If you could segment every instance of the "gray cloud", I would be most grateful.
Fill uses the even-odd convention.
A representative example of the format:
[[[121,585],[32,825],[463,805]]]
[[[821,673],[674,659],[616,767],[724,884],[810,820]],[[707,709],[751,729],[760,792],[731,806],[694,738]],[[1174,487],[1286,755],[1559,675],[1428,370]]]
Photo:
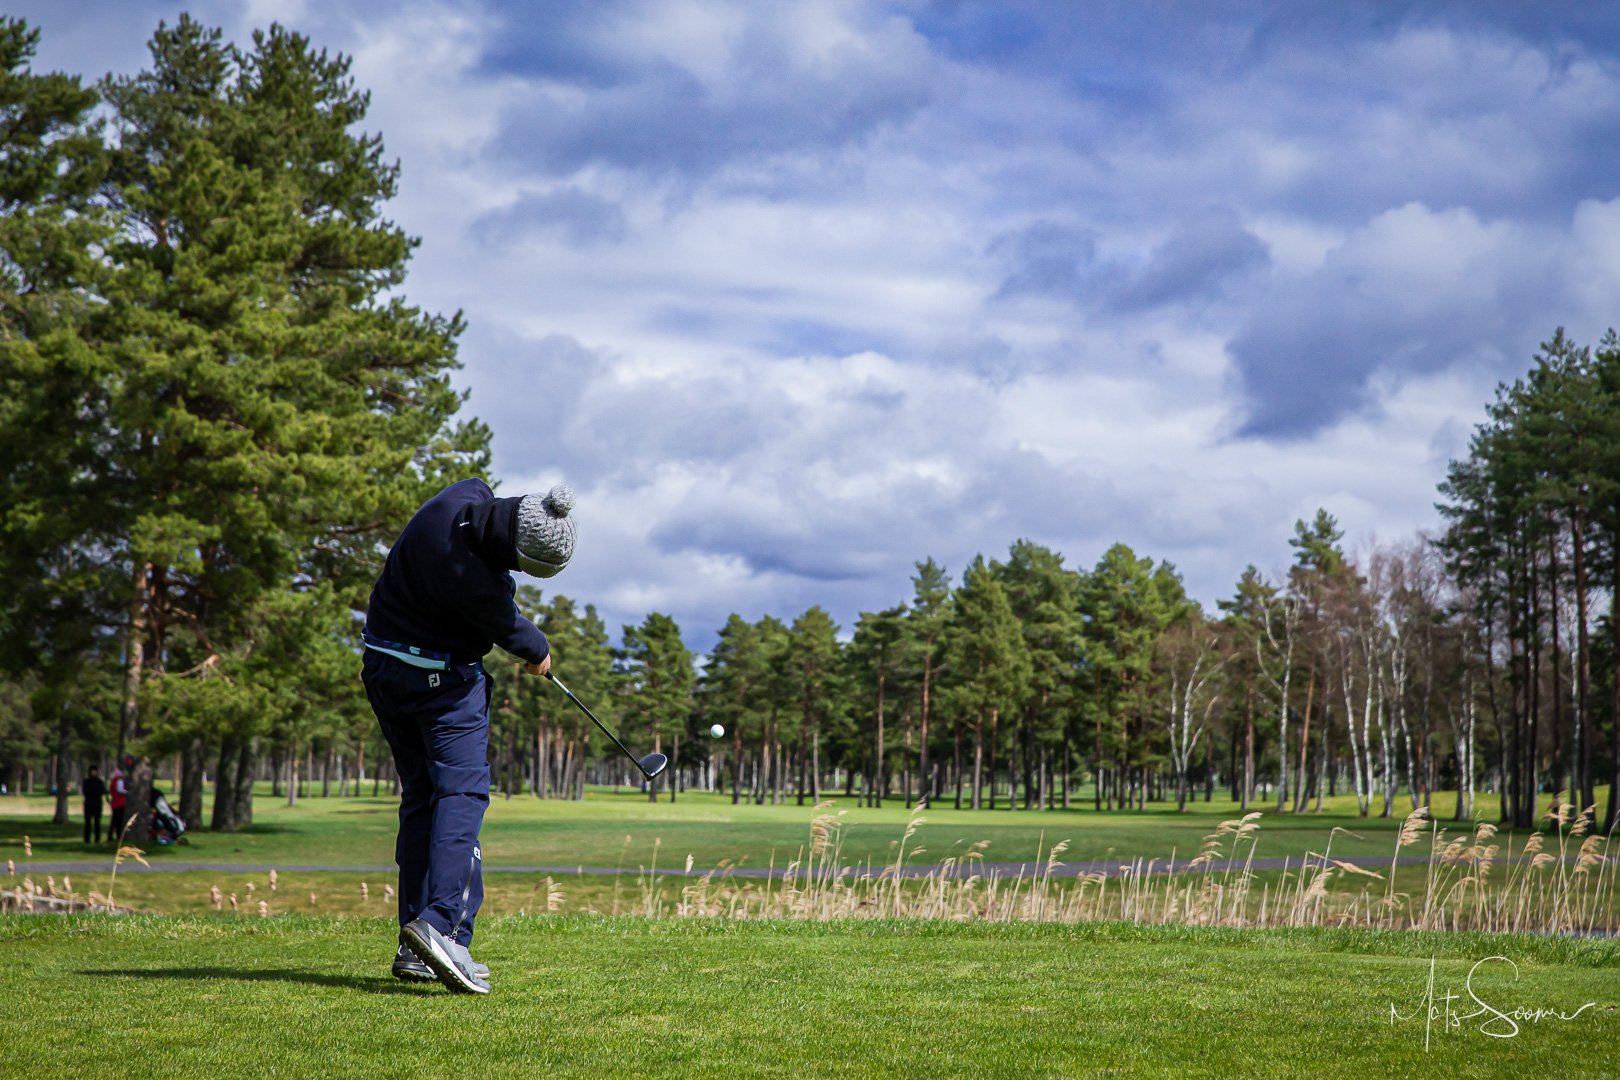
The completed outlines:
[[[1109,299],[1119,310],[1141,310],[1179,302],[1210,299],[1220,294],[1234,278],[1265,266],[1270,258],[1265,244],[1240,224],[1235,213],[1224,209],[1183,227],[1152,252],[1145,265],[1120,281]]]
[[[1096,258],[1097,233],[1090,229],[1053,221],[1037,221],[1027,226],[1000,234],[991,243],[987,252],[1007,265],[1008,271],[996,295],[1003,298],[1028,294],[1077,298],[1091,281]]]
[[[607,360],[568,335],[552,334],[536,341],[504,331],[486,321],[473,323],[461,344],[462,356],[473,358],[465,377],[471,388],[468,411],[484,420],[493,430],[495,455],[505,469],[522,473],[555,465],[583,479],[595,471],[595,462],[559,436],[578,416],[583,395],[594,379],[607,370]]]
[[[536,233],[553,234],[570,243],[582,246],[622,240],[626,232],[625,214],[618,204],[571,185],[566,185],[552,191],[527,194],[502,208],[484,213],[474,220],[473,229],[480,242],[490,246],[504,245]]]
[[[1085,310],[1107,313],[1128,312],[1212,299],[1224,293],[1231,280],[1268,264],[1267,245],[1241,225],[1234,211],[1221,207],[1180,226],[1144,256],[1099,258],[1096,230],[1045,220],[1001,234],[990,243],[987,253],[1007,267],[995,299],[1032,295],[1066,299]]]
[[[570,13],[535,29],[539,38],[560,27],[571,48],[560,57],[555,47],[541,49],[514,62],[512,42],[486,58],[497,71],[518,70],[538,77],[534,101],[506,112],[499,153],[560,176],[596,163],[651,173],[707,174],[732,159],[822,151],[862,141],[883,126],[902,122],[929,102],[932,92],[927,47],[901,22],[877,18],[857,38],[843,35],[818,47],[797,34],[796,20],[778,10],[744,5],[718,7],[736,16],[740,25],[714,29],[723,38],[704,42],[703,57],[687,56],[677,41],[626,41],[606,25],[622,14]],[[705,64],[712,46],[724,47],[724,75],[717,79]],[[822,17],[806,7],[796,14],[813,21]]]
[[[1298,438],[1375,401],[1368,381],[1379,372],[1397,378],[1438,371],[1457,363],[1505,373],[1526,364],[1535,344],[1557,324],[1579,313],[1561,298],[1556,263],[1567,238],[1546,232],[1480,221],[1467,211],[1434,212],[1415,204],[1380,216],[1332,252],[1318,271],[1269,284],[1267,305],[1255,307],[1228,346],[1250,406],[1242,434]]]

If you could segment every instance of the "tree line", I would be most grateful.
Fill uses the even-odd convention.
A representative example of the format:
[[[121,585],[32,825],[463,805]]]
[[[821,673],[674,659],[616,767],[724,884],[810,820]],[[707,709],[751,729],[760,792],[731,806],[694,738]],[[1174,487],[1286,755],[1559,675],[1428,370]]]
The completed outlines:
[[[721,721],[729,739],[718,751],[733,801],[815,800],[828,779],[875,805],[886,799],[1025,809],[1068,807],[1084,786],[1097,810],[1144,806],[1151,800],[1210,799],[1218,782],[1246,809],[1263,801],[1281,811],[1320,809],[1324,797],[1352,793],[1362,814],[1392,815],[1397,799],[1431,808],[1436,789],[1455,789],[1454,817],[1472,818],[1481,786],[1500,794],[1501,819],[1521,828],[1535,824],[1537,794],[1555,792],[1614,827],[1620,739],[1620,339],[1610,330],[1595,347],[1576,345],[1560,330],[1539,349],[1526,376],[1503,386],[1439,489],[1440,531],[1347,554],[1337,522],[1325,509],[1294,526],[1292,566],[1271,578],[1250,565],[1212,612],[1188,597],[1176,569],[1116,543],[1090,568],[1068,568],[1062,555],[1027,539],[1014,543],[1003,561],[972,560],[956,584],[932,558],[917,563],[910,599],[858,617],[847,640],[819,606],[792,620],[729,618],[682,706],[670,701],[670,680],[659,680],[659,709],[641,705],[647,662],[625,659],[618,684],[630,724],[643,723],[652,738],[686,735]],[[1607,806],[1598,807],[1598,785],[1609,785]],[[654,618],[676,640],[666,615]]]
[[[148,70],[95,83],[30,68],[39,35],[15,18],[0,26],[0,459],[5,461],[0,551],[8,585],[0,610],[0,782],[57,787],[59,818],[83,764],[134,751],[136,804],[143,805],[155,762],[171,764],[183,817],[226,831],[250,824],[255,780],[294,801],[313,784],[353,793],[387,779],[387,756],[356,677],[358,627],[385,546],[420,502],[450,480],[488,473],[490,435],[451,384],[462,321],[413,308],[399,294],[414,241],[382,215],[399,177],[378,136],[358,134],[368,103],[339,58],[274,25],[242,49],[187,17],[154,33]],[[653,613],[613,635],[593,606],[523,587],[519,603],[550,636],[571,686],[626,737],[673,758],[652,799],[702,785],[751,802],[814,801],[831,789],[864,799],[1031,811],[1086,804],[1103,811],[1211,799],[1218,786],[1241,804],[1304,813],[1343,791],[1380,816],[1454,788],[1453,815],[1472,817],[1478,790],[1500,792],[1504,820],[1532,824],[1537,794],[1561,789],[1584,808],[1610,783],[1604,824],[1614,824],[1620,640],[1615,609],[1620,522],[1620,340],[1581,347],[1558,332],[1495,401],[1440,487],[1437,532],[1350,552],[1327,510],[1295,524],[1292,564],[1270,575],[1250,566],[1211,610],[1189,597],[1175,567],[1118,543],[1084,566],[1028,538],[952,572],[926,557],[891,604],[842,627],[820,606],[791,617],[731,615],[699,658],[670,614]],[[570,798],[631,777],[559,695],[496,664],[490,757],[499,793]]]

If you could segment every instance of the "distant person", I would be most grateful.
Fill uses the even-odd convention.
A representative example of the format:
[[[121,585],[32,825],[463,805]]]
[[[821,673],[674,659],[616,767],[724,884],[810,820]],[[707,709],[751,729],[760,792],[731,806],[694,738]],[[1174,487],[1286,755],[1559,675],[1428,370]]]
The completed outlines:
[[[133,757],[126,755],[116,767],[110,781],[110,791],[109,806],[111,811],[108,832],[108,840],[116,845],[121,841],[126,823],[128,787],[127,770],[133,766]]]
[[[92,843],[92,830],[95,844],[100,844],[102,831],[102,804],[107,792],[107,788],[99,773],[98,766],[90,766],[87,775],[81,785],[83,800],[84,828],[84,843],[88,844]]]
[[[417,511],[393,545],[369,598],[362,681],[393,755],[401,788],[396,860],[400,870],[399,942],[392,973],[403,980],[437,980],[454,992],[487,994],[489,971],[469,954],[474,919],[483,898],[479,834],[491,787],[488,760],[490,681],[480,662],[495,644],[524,661],[525,673],[546,675],[551,663],[548,639],[515,607],[514,569],[547,579],[562,570],[574,552],[573,493],[557,486],[547,494],[497,499],[485,481],[470,478],[444,488]]]

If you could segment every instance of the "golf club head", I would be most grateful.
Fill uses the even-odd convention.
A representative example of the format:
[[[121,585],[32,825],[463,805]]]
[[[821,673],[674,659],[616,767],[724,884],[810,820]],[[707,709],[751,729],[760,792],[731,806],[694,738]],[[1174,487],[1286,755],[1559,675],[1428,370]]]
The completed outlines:
[[[666,768],[668,761],[667,756],[661,753],[653,752],[641,758],[638,762],[638,767],[648,779],[654,778]]]

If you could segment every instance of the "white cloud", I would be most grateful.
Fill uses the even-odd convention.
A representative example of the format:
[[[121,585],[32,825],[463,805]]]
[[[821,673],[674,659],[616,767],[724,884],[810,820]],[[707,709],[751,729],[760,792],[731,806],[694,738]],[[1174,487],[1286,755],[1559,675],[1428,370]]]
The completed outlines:
[[[599,604],[613,629],[655,608],[673,613],[698,645],[732,612],[788,616],[819,602],[842,620],[905,597],[912,560],[933,554],[953,569],[1027,535],[1088,566],[1116,539],[1177,563],[1200,599],[1225,597],[1244,564],[1284,565],[1293,522],[1326,505],[1352,536],[1396,537],[1434,523],[1434,486],[1499,378],[1515,375],[1555,324],[1595,340],[1620,293],[1620,70],[1599,44],[1529,42],[1493,26],[1395,19],[1386,30],[1269,26],[1266,41],[1239,22],[1159,12],[1165,54],[1107,53],[1108,40],[1056,33],[1024,45],[924,35],[930,11],[902,3],[663,0],[535,6],[414,0],[386,10],[353,1],[285,9],[322,46],[351,53],[377,129],[405,170],[391,216],[423,240],[404,293],[430,311],[464,310],[472,326],[463,351],[472,410],[491,421],[506,494],[567,478],[579,488],[580,549],[567,575],[545,585]],[[107,4],[108,31],[44,5],[34,15],[79,58],[132,67],[128,22],[158,16]],[[238,40],[269,10],[263,0],[221,3],[208,11]],[[1253,405],[1288,440],[1237,436]],[[1045,227],[1073,244],[1019,246]],[[1193,64],[1175,46],[1194,38],[1202,51]]]

